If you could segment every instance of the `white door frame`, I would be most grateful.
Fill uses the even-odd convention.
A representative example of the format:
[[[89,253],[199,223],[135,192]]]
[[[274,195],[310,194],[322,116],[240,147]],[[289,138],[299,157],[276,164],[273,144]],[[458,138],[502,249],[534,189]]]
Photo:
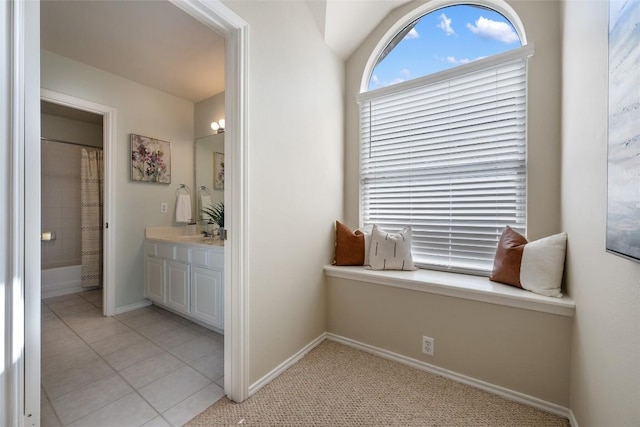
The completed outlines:
[[[0,218],[8,221],[11,234],[0,251],[5,262],[0,263],[4,277],[13,279],[0,292],[0,298],[5,306],[3,332],[9,345],[0,355],[5,361],[1,378],[6,380],[0,388],[0,421],[9,426],[39,426],[40,410],[40,203],[40,163],[35,161],[27,163],[27,159],[39,158],[40,148],[40,2],[2,2],[0,15],[13,24],[2,29],[2,38],[11,48],[1,60],[0,81],[12,89],[8,102],[2,105],[11,156],[5,158],[9,166],[10,192],[1,194],[10,208]],[[229,170],[229,185],[225,194],[225,203],[233,214],[227,218],[231,232],[225,248],[225,391],[230,400],[241,402],[249,396],[248,357],[248,188],[248,91],[248,24],[218,0],[169,0],[178,7],[224,36],[226,40],[226,126],[225,149]]]
[[[106,317],[115,315],[115,243],[114,237],[112,232],[115,228],[115,206],[116,200],[113,193],[115,173],[116,146],[115,140],[116,130],[116,110],[111,107],[99,104],[79,98],[46,89],[41,89],[41,99],[48,102],[101,115],[103,119],[104,183],[104,225],[106,224],[103,235],[104,240],[103,245],[103,290],[103,313]]]
[[[175,5],[226,38],[225,71],[225,162],[231,166],[227,170],[224,201],[232,215],[226,215],[225,223],[229,232],[225,245],[224,278],[225,309],[224,348],[225,393],[233,401],[242,403],[249,395],[248,317],[248,157],[248,24],[219,0],[169,0]]]
[[[9,38],[11,49],[10,68],[12,72],[8,80],[11,88],[10,103],[7,113],[11,119],[9,126],[11,137],[9,145],[13,154],[10,164],[11,197],[9,201],[11,212],[12,272],[11,306],[5,319],[5,332],[9,330],[13,340],[11,351],[11,394],[4,404],[9,410],[4,420],[7,426],[38,426],[40,419],[40,287],[41,244],[40,239],[41,193],[40,139],[40,2],[7,2],[10,13]]]

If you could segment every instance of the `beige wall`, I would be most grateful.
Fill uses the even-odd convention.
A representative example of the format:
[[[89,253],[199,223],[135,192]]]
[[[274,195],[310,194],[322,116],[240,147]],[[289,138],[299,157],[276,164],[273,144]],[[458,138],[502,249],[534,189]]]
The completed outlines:
[[[225,93],[222,92],[199,102],[195,103],[194,120],[194,134],[196,139],[208,136],[215,133],[211,128],[211,122],[225,118]]]
[[[567,407],[569,402],[569,347],[572,319],[568,317],[425,293],[345,279],[328,278],[328,332],[378,347],[440,367]],[[435,338],[435,355],[431,357],[421,353],[422,335]]]
[[[529,63],[528,106],[528,154],[527,158],[528,176],[528,237],[535,239],[558,232],[560,228],[560,193],[559,189],[560,175],[560,62],[561,46],[559,12],[559,2],[549,1],[524,0],[508,2],[523,22],[528,42],[535,45],[535,53]],[[358,106],[355,99],[359,92],[365,66],[376,45],[393,25],[425,1],[414,1],[391,12],[371,34],[348,60],[346,67],[346,136],[347,140],[345,156],[345,221],[352,226],[359,225],[359,125]]]
[[[257,381],[326,330],[325,287],[322,266],[330,262],[333,255],[333,221],[342,214],[343,96],[344,63],[335,56],[324,43],[306,2],[275,1],[230,2],[224,3],[249,23],[249,150],[249,204],[249,331],[250,383]]]
[[[111,221],[110,227],[115,237],[115,288],[116,308],[143,301],[143,252],[144,228],[150,226],[175,226],[175,191],[182,182],[193,188],[193,139],[194,107],[192,103],[47,51],[41,51],[41,84],[43,88],[115,108],[117,110],[114,154],[115,164],[113,181],[115,186],[114,191],[115,217]],[[172,143],[171,185],[134,182],[130,182],[130,132],[166,140]],[[168,214],[160,214],[160,202],[168,202]]]
[[[577,304],[572,345],[571,374],[571,408],[580,427],[603,426],[640,426],[640,264],[605,253],[607,163],[607,94],[608,76],[607,61],[608,1],[566,1],[563,8],[563,83],[562,226],[569,236],[566,276],[568,290]]]
[[[102,147],[103,141],[103,130],[101,124],[91,123],[70,119],[63,117],[47,114],[41,114],[41,134],[43,137],[61,140],[71,142],[76,142],[87,145]]]

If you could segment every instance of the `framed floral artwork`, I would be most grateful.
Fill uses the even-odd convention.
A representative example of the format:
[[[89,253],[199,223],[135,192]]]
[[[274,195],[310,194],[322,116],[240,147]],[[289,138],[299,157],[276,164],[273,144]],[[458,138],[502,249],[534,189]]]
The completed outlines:
[[[214,190],[224,190],[225,175],[224,164],[224,153],[215,152],[213,156],[214,156]]]
[[[131,134],[131,181],[137,181],[167,184],[171,184],[171,144],[170,142],[139,135]]]

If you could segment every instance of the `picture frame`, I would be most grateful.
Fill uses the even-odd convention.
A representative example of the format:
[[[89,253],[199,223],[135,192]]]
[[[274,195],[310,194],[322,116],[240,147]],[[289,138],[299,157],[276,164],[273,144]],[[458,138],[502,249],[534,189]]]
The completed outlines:
[[[130,134],[131,156],[131,180],[135,182],[145,182],[167,184],[171,183],[171,142],[135,134]]]
[[[214,152],[213,157],[213,169],[214,173],[213,180],[213,188],[216,190],[224,190],[225,177],[224,162],[224,153]]]
[[[640,263],[640,109],[636,107],[640,104],[640,75],[637,71],[640,66],[640,35],[635,30],[640,24],[640,2],[630,1],[609,0],[609,85],[607,167],[607,210],[606,233],[606,251]]]

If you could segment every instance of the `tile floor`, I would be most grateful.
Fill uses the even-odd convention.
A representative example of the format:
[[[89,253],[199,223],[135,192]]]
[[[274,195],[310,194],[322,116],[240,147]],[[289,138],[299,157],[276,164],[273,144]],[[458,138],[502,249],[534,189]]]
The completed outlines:
[[[223,336],[155,306],[147,307],[112,317],[102,317],[102,290],[95,290],[46,299],[42,303],[42,325],[41,426],[90,426],[145,427],[181,426],[223,396]]]

